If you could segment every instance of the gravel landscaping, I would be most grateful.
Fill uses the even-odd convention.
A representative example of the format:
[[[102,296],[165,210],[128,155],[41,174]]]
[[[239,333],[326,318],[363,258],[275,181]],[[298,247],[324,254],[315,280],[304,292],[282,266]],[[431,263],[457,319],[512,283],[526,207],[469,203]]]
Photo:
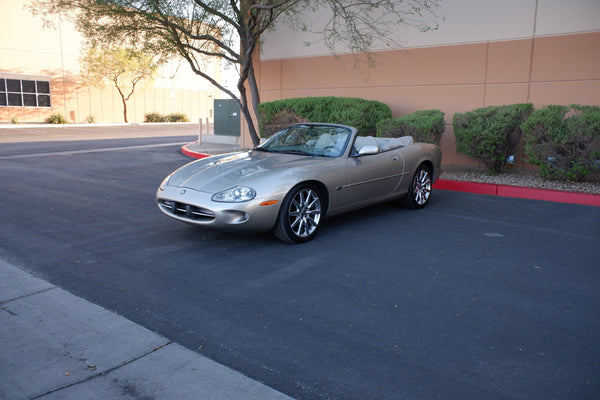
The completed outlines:
[[[441,179],[487,183],[516,186],[565,191],[600,194],[600,173],[589,176],[584,182],[556,181],[552,181],[540,178],[538,171],[533,170],[513,168],[496,175],[488,176],[485,168],[477,166],[459,165],[454,165],[444,164],[442,167]]]

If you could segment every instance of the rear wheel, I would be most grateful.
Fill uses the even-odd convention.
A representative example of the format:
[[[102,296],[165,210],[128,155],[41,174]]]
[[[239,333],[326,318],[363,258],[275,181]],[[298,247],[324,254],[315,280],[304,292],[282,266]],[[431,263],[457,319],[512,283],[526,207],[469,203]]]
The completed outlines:
[[[316,234],[319,227],[322,215],[322,205],[321,196],[318,190],[312,185],[306,184],[294,187],[284,198],[274,229],[274,234],[283,241],[291,243],[301,243],[311,240]]]
[[[404,201],[409,208],[420,209],[426,206],[429,200],[432,190],[432,173],[430,168],[424,164],[420,164],[412,178],[407,195]]]

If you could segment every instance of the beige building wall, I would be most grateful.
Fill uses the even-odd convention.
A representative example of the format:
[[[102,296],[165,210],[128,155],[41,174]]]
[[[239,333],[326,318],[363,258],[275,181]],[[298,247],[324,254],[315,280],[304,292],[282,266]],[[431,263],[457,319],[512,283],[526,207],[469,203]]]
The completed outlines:
[[[40,18],[33,16],[26,6],[36,3],[30,0],[1,0],[0,5],[0,74],[14,79],[30,79],[34,76],[51,81],[51,107],[0,107],[0,123],[15,119],[19,122],[41,122],[54,113],[61,113],[71,122],[86,122],[90,118],[99,123],[114,123],[123,122],[123,108],[121,98],[114,87],[97,88],[86,85],[79,77],[79,59],[83,41],[73,25],[65,18],[56,18],[53,27],[44,28]],[[162,114],[185,113],[191,121],[206,120],[212,121],[213,99],[228,97],[203,79],[195,75],[186,64],[172,63],[163,68],[161,76],[149,86],[138,88],[128,104],[128,122],[143,122],[146,113],[157,112]],[[221,79],[221,64],[211,63],[206,66],[217,79]]]
[[[500,2],[493,0],[456,0],[445,2],[440,12],[445,18],[438,31],[422,33],[403,30],[406,47],[375,52],[379,64],[369,71],[356,70],[354,57],[348,54],[335,57],[318,45],[306,47],[303,42],[310,39],[305,33],[296,34],[285,27],[267,35],[259,65],[261,101],[310,96],[349,96],[381,101],[390,106],[395,117],[425,109],[439,109],[444,112],[447,126],[442,143],[445,163],[475,163],[471,159],[456,153],[454,133],[451,124],[454,113],[467,111],[483,106],[531,102],[538,108],[548,104],[600,104],[600,0],[508,0]]]

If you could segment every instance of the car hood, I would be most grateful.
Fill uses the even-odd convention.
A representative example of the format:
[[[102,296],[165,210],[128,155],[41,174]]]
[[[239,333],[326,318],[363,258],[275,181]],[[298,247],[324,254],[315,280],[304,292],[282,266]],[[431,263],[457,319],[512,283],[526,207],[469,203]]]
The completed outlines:
[[[169,181],[169,185],[189,188],[210,193],[215,193],[236,186],[252,186],[257,179],[263,182],[267,178],[277,177],[282,179],[287,175],[293,174],[298,180],[298,169],[305,169],[310,164],[313,168],[315,163],[322,163],[332,159],[291,154],[271,153],[253,150],[253,151],[242,152],[210,157],[193,162],[182,167],[173,173]]]

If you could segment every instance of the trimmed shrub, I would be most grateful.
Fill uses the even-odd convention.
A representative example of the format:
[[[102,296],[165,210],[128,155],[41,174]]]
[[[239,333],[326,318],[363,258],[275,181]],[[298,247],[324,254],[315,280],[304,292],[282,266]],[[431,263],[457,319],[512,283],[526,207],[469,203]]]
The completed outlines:
[[[165,117],[159,113],[155,112],[151,112],[153,113],[149,113],[145,114],[145,117],[144,122],[151,123],[162,122],[166,122],[166,117]]]
[[[391,118],[391,109],[386,104],[376,101],[371,101],[358,98],[332,97],[309,97],[305,98],[288,99],[262,103],[258,107],[261,136],[265,137],[272,130],[269,126],[277,115],[283,112],[298,118],[302,118],[309,122],[333,123],[353,126],[358,129],[361,135],[374,135],[376,131],[376,124],[381,120]]]
[[[394,119],[389,119],[381,121],[377,124],[377,136],[382,137],[393,137],[412,136],[415,142],[433,143],[439,145],[441,141],[442,135],[445,130],[444,113],[439,110],[422,110]]]
[[[189,122],[189,121],[188,117],[185,114],[181,113],[171,113],[166,116],[166,121],[169,122]]]
[[[67,122],[66,118],[59,112],[53,114],[46,119],[45,122],[51,124],[66,124]]]
[[[529,162],[540,166],[540,175],[547,179],[555,179],[579,181],[595,171],[600,171],[600,107],[573,105],[568,106],[556,105],[548,105],[542,109],[534,111],[526,122],[521,125],[524,133],[525,153],[529,158]]]
[[[521,139],[522,133],[520,126],[529,116],[533,110],[532,103],[500,106],[494,106],[481,108],[465,113],[456,113],[453,118],[453,124],[456,141],[456,151],[483,162],[488,168],[488,173],[493,174],[500,172],[505,166],[507,158],[514,153],[516,147]]]

